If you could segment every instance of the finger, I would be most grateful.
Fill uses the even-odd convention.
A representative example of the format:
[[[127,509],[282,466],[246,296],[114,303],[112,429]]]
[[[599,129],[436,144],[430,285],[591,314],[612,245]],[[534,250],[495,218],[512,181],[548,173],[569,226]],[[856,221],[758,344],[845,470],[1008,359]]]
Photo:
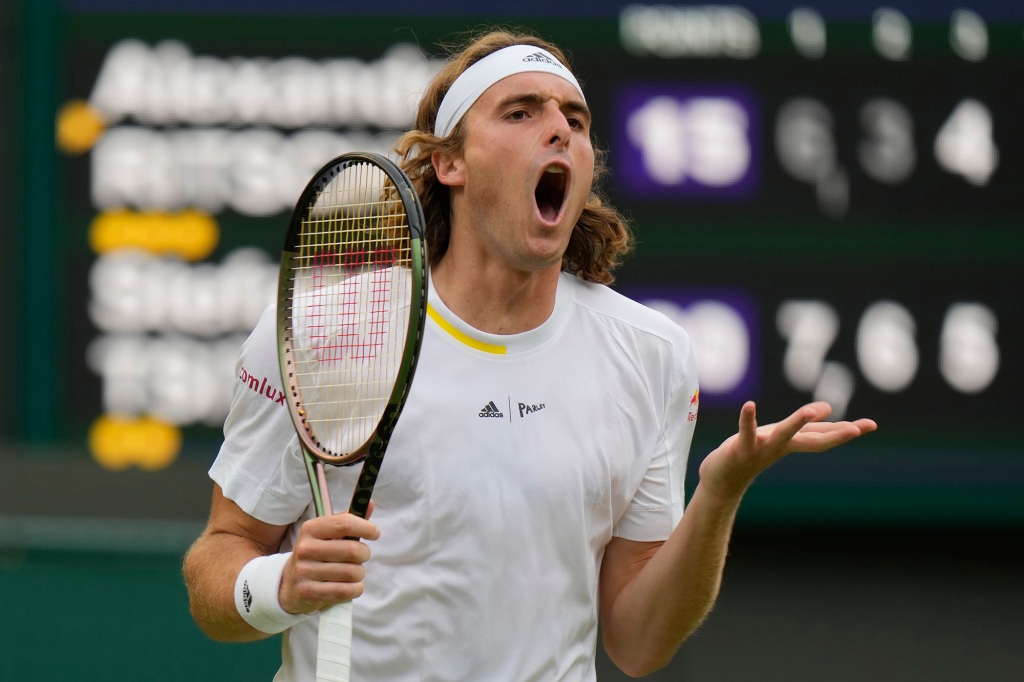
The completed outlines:
[[[318,592],[323,596],[323,603],[321,608],[330,604],[353,600],[362,595],[364,591],[364,583],[360,581],[321,582]]]
[[[333,526],[340,535],[334,537],[357,538],[369,540],[375,540],[379,538],[380,532],[378,527],[373,523],[362,517],[347,512],[326,517],[331,520]]]
[[[756,441],[757,428],[756,413],[756,404],[752,401],[747,401],[742,407],[740,412],[738,436],[740,449],[744,451],[749,451],[754,448]]]
[[[356,538],[368,540],[375,540],[379,538],[380,533],[379,529],[374,523],[346,512],[311,519],[303,523],[302,531],[316,538],[326,540],[346,538]]]
[[[811,410],[815,413],[811,420],[813,422],[821,422],[828,418],[832,413],[832,407],[828,402],[822,401],[817,401],[807,404],[800,409],[805,410]]]
[[[363,563],[369,560],[371,553],[370,546],[355,538],[329,539],[322,539],[310,537],[300,538],[292,551],[302,560],[330,563]]]
[[[803,432],[794,437],[790,443],[790,450],[801,452],[822,452],[847,443],[864,434],[855,424],[848,422],[834,424],[835,428],[828,431],[816,432]]]
[[[838,428],[844,428],[848,425],[852,425],[862,433],[869,433],[877,429],[877,425],[873,420],[867,419],[861,419],[851,422],[847,421],[839,422],[811,422],[804,426],[801,433],[827,433]]]
[[[768,437],[767,445],[771,447],[781,447],[792,440],[802,429],[812,423],[819,422],[831,413],[831,407],[822,401],[805,405],[797,410],[788,417],[775,425]]]
[[[310,581],[353,580],[361,580],[361,574],[353,575],[349,572],[353,569],[337,569],[338,566],[360,566],[369,560],[371,552],[367,544],[359,541],[342,539],[324,540],[301,535],[292,550],[292,562],[298,582]]]
[[[293,576],[287,584],[282,579],[282,607],[293,612],[308,612],[309,607],[320,608],[333,603],[351,600],[363,594],[365,571],[361,565],[342,564],[304,563],[300,562],[295,565]],[[288,608],[285,598],[292,608]]]
[[[860,429],[861,434],[870,433],[878,429],[877,424],[874,420],[863,418],[865,419],[859,419],[851,423]]]
[[[349,583],[362,582],[366,575],[366,569],[362,563],[313,561],[305,562],[300,561],[297,567],[297,574],[302,580],[314,582],[329,583]]]

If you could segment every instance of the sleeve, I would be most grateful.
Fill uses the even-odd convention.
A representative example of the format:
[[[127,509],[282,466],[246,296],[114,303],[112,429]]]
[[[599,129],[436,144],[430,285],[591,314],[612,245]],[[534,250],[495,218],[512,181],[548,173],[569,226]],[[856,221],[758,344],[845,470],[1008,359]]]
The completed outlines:
[[[682,517],[685,503],[685,479],[690,448],[694,434],[699,404],[699,393],[696,363],[689,338],[683,333],[674,344],[665,383],[666,396],[661,402],[665,409],[659,418],[662,427],[647,469],[631,501],[613,529],[614,536],[637,541],[657,541],[667,539]]]
[[[302,452],[285,402],[278,362],[276,331],[276,306],[272,305],[265,310],[255,328],[242,347],[236,365],[236,376],[230,409],[224,425],[224,441],[209,473],[227,497],[235,502],[243,511],[264,522],[279,525],[288,525],[300,518],[310,502],[311,495]]]

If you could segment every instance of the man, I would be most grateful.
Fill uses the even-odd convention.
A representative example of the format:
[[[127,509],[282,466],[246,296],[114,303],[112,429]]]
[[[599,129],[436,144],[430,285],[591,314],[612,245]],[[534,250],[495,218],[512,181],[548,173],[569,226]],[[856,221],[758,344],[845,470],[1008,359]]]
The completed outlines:
[[[414,129],[397,146],[425,204],[431,272],[430,313],[417,375],[375,490],[373,521],[342,513],[314,519],[302,458],[284,408],[238,384],[220,455],[210,471],[216,484],[209,525],[186,557],[184,569],[196,622],[216,640],[251,640],[284,630],[281,680],[312,679],[318,609],[354,598],[353,680],[594,680],[598,622],[610,657],[629,675],[643,675],[664,666],[710,610],[718,591],[733,520],[744,492],[760,472],[791,451],[824,451],[876,428],[870,420],[826,424],[827,404],[809,404],[778,424],[757,427],[753,402],[742,407],[738,432],[704,459],[695,491],[683,514],[683,481],[696,411],[696,374],[689,339],[677,325],[603,286],[631,245],[625,222],[593,190],[604,164],[590,140],[591,116],[581,89],[558,48],[532,37],[496,32],[474,41],[452,60],[423,95]],[[274,311],[268,311],[242,350],[239,370],[276,381]],[[334,497],[346,500],[357,471],[332,470]]]

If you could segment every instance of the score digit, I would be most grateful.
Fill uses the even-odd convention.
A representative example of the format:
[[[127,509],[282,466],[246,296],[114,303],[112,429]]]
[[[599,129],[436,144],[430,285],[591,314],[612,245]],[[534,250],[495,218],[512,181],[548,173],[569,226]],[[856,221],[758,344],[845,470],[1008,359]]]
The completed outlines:
[[[936,159],[943,168],[953,174],[961,175],[971,183],[978,186],[985,186],[998,166],[999,153],[992,138],[993,121],[990,111],[983,103],[973,99],[965,99],[960,102],[939,130],[934,145]]]

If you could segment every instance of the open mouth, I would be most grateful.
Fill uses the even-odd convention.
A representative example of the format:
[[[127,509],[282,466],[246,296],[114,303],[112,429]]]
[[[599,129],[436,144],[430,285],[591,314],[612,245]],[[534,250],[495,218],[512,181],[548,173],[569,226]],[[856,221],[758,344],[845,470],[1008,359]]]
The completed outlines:
[[[567,183],[567,175],[564,167],[553,165],[546,168],[542,174],[535,191],[535,198],[541,217],[548,222],[554,222],[558,217],[564,202]]]

